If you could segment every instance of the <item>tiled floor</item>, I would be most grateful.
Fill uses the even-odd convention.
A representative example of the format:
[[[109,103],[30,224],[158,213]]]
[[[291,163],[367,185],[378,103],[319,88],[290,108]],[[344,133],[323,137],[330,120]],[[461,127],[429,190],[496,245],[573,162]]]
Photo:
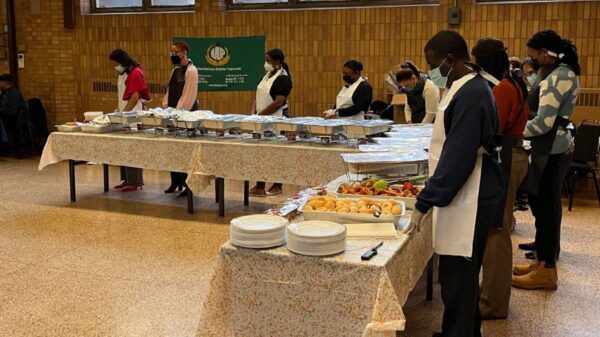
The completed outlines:
[[[0,336],[178,336],[194,336],[213,261],[219,246],[228,239],[228,221],[235,216],[263,211],[270,206],[265,203],[279,200],[264,199],[256,201],[248,208],[243,207],[241,199],[241,183],[228,183],[227,218],[216,218],[217,206],[209,190],[196,199],[196,214],[187,215],[185,199],[161,193],[168,183],[168,174],[151,171],[145,172],[146,186],[143,191],[129,193],[113,192],[102,194],[101,166],[77,166],[79,202],[69,204],[67,168],[65,164],[55,165],[37,173],[37,159],[17,161],[0,157]],[[558,292],[514,290],[509,320],[484,323],[485,336],[596,336],[600,333],[600,209],[590,195],[585,194],[590,201],[577,201],[573,213],[565,212]],[[398,336],[430,336],[439,326],[442,307],[437,286],[434,301],[424,302],[424,284],[420,283],[406,305],[407,331]],[[531,215],[520,212],[514,243],[524,242],[532,237]],[[521,260],[522,253],[517,252],[517,260]],[[117,177],[116,168],[110,175]]]

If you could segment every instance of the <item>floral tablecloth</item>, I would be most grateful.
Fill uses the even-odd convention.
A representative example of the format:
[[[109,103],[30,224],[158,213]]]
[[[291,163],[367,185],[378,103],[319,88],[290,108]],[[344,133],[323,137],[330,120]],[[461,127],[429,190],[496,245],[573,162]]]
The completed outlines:
[[[305,142],[288,143],[281,140],[269,140],[255,141],[249,139],[204,137],[191,138],[183,136],[160,136],[149,133],[119,133],[98,134],[53,132],[50,136],[44,149],[38,168],[42,170],[47,166],[63,160],[81,160],[149,169],[189,173],[188,184],[193,191],[202,191],[215,176],[228,179],[251,180],[260,180],[307,186],[317,183],[325,183],[344,173],[346,170],[339,154],[357,151],[347,145],[327,145]]]
[[[395,336],[395,331],[404,330],[405,320],[402,308],[409,294],[422,274],[432,254],[431,223],[429,215],[421,231],[409,237],[399,232],[397,239],[385,241],[377,256],[369,261],[361,261],[360,255],[377,244],[380,240],[348,240],[346,252],[337,256],[321,258],[296,255],[283,247],[266,250],[258,250],[238,248],[228,242],[221,247],[219,256],[203,306],[203,314],[196,337],[258,337],[319,337],[347,337],[351,336],[364,337]]]

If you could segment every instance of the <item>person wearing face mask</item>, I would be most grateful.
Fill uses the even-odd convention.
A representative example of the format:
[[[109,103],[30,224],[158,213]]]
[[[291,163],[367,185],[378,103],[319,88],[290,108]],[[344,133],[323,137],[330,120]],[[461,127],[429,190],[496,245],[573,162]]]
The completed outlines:
[[[124,49],[115,49],[110,53],[109,58],[113,63],[115,70],[119,73],[118,82],[118,112],[129,111],[142,110],[145,103],[151,100],[150,94],[147,85],[142,68]],[[122,182],[113,188],[126,192],[142,189],[143,184],[143,172],[141,168],[125,167],[121,167],[121,178]]]
[[[537,82],[537,73],[539,68],[538,66],[537,68],[532,59],[528,58],[526,58],[523,62],[521,66],[522,71],[523,75],[526,79],[529,88],[532,88]]]
[[[182,41],[178,41],[172,44],[170,52],[170,56],[173,67],[168,85],[168,89],[162,101],[162,107],[165,108],[169,107],[184,110],[191,111],[198,110],[197,88],[198,84],[198,72],[192,61],[188,58],[189,48],[188,44]],[[171,172],[171,185],[163,192],[168,193],[180,192],[179,197],[185,196],[190,192],[186,183],[187,174],[179,172]],[[185,187],[185,190],[181,190]]]
[[[496,104],[499,121],[498,133],[502,136],[502,167],[507,188],[505,199],[500,203],[494,221],[494,225],[489,230],[482,268],[482,276],[480,302],[480,310],[482,319],[503,319],[507,317],[511,292],[512,246],[510,234],[513,216],[513,211],[517,190],[526,175],[528,164],[527,155],[523,149],[523,131],[528,120],[527,87],[521,76],[519,69],[510,66],[509,59],[504,44],[500,39],[486,38],[478,41],[471,53],[475,59],[476,64],[482,68],[482,74],[492,88]]]
[[[358,120],[364,120],[365,113],[368,111],[372,101],[372,88],[366,77],[360,76],[363,69],[362,63],[356,60],[348,60],[344,65],[342,70],[343,76],[344,86],[337,95],[335,106],[331,109],[324,112],[323,115],[326,118],[336,118]]]
[[[514,287],[525,289],[557,289],[557,276],[556,259],[559,249],[560,225],[562,217],[561,188],[574,146],[573,139],[567,127],[570,121],[579,91],[579,77],[581,73],[576,46],[550,29],[534,34],[527,44],[527,53],[534,63],[543,66],[550,66],[554,68],[549,75],[540,81],[539,105],[536,116],[526,124],[524,136],[531,140],[531,153],[529,170],[525,186],[528,193],[530,206],[535,219],[536,235],[535,239],[536,259],[531,265],[514,265],[512,283]]]
[[[287,98],[291,92],[292,88],[291,73],[290,75],[289,67],[285,61],[285,55],[281,49],[273,49],[266,52],[264,67],[266,73],[257,87],[255,100],[252,106],[251,113],[259,115],[268,115],[282,117],[282,116],[289,117],[289,110],[287,102]]]
[[[479,67],[468,62],[470,58],[466,40],[456,32],[446,30],[438,33],[429,40],[424,48],[425,58],[430,68],[429,77],[440,88],[446,88],[434,124],[429,153],[429,169],[431,175],[425,187],[418,196],[406,234],[410,235],[420,228],[424,215],[433,209],[433,249],[439,256],[439,278],[444,309],[441,334],[436,332],[433,336],[456,337],[481,337],[481,324],[479,308],[479,273],[484,254],[488,231],[492,221],[491,217],[504,193],[503,179],[495,154],[496,145],[494,139],[498,126],[498,117],[492,92],[486,80],[478,73]]]
[[[292,88],[292,82],[289,67],[285,61],[285,57],[282,49],[273,49],[266,52],[264,66],[266,73],[258,85],[256,92],[256,98],[252,105],[251,114],[276,116],[281,117],[289,117],[289,111],[287,103],[287,98],[291,92]],[[269,189],[265,191],[266,183],[259,180],[254,187],[250,190],[250,195],[257,197],[262,197],[276,195],[282,193],[282,183],[274,183]]]
[[[528,95],[529,117],[530,120],[536,117],[539,106],[540,92],[540,82],[546,79],[549,74],[556,68],[556,64],[547,64],[541,65],[539,64],[529,57],[527,57],[524,62],[523,69],[527,75],[527,80],[530,87],[530,94]],[[518,245],[519,249],[526,250],[525,257],[532,260],[536,259],[535,244],[533,240],[532,242],[522,243]],[[527,193],[526,192],[522,187],[523,193]]]
[[[400,69],[396,75],[396,80],[401,91],[407,95],[407,103],[404,108],[406,121],[408,124],[415,123],[433,123],[438,110],[439,98],[439,88],[428,78],[426,74],[421,73],[412,62],[408,61],[400,66]]]

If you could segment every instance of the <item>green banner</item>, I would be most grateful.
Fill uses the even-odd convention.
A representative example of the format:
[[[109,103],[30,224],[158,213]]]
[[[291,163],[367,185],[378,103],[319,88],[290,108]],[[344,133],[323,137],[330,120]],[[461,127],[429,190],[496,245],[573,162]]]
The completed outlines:
[[[198,70],[199,76],[198,91],[254,91],[264,75],[265,36],[251,36],[249,37],[225,38],[202,38],[174,37],[172,41],[186,41],[190,47],[189,56]]]

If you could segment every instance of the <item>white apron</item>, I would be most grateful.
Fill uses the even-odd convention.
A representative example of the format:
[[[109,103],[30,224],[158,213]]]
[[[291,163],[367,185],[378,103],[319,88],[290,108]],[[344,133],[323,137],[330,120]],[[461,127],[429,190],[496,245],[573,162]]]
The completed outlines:
[[[127,105],[128,101],[127,100],[123,100],[123,98],[125,91],[125,83],[128,76],[127,73],[124,73],[118,76],[118,110],[119,112],[123,112],[123,111]],[[142,110],[142,100],[140,99],[136,105],[133,110],[136,111]]]
[[[479,73],[485,79],[490,82],[495,86],[497,86],[500,82],[499,80],[490,74],[483,70],[480,70]]]
[[[256,111],[257,113],[263,110],[274,101],[270,94],[270,91],[275,80],[281,75],[288,75],[286,71],[282,67],[276,74],[269,78],[268,72],[263,78],[259,84],[257,88],[256,95]],[[271,116],[283,117],[283,112],[287,107],[287,102],[275,112]]]
[[[448,206],[444,207],[433,207],[433,247],[435,252],[440,255],[471,257],[475,226],[482,167],[482,154],[484,150],[480,149],[474,170],[464,185]],[[435,119],[429,152],[429,169],[431,173],[435,172],[442,150],[445,139],[444,112],[452,98],[461,87],[476,76],[476,72],[465,76],[453,83],[451,88],[447,90],[439,106],[439,112]]]
[[[357,88],[361,83],[365,81],[364,77],[358,78],[358,80],[348,87],[344,86],[340,91],[337,96],[336,101],[336,109],[348,108],[354,106],[354,101],[353,103],[352,97]],[[362,111],[357,114],[352,116],[344,117],[338,117],[341,119],[364,120],[365,111]]]

